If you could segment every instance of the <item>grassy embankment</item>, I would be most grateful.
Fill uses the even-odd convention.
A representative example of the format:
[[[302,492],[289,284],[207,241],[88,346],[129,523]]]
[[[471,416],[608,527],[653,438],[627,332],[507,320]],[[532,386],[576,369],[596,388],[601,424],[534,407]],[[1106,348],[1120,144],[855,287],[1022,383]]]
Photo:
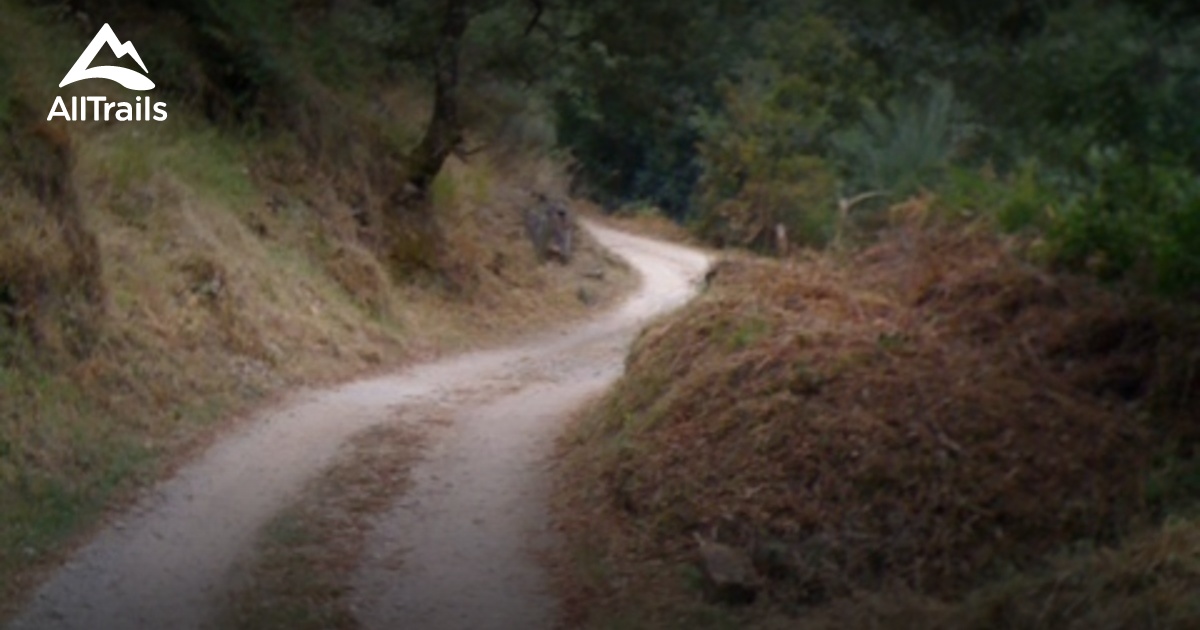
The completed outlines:
[[[7,0],[0,5],[0,132],[4,133],[0,175],[0,591],[0,611],[10,611],[47,567],[112,511],[202,447],[237,416],[289,388],[338,381],[454,350],[490,343],[588,312],[578,296],[583,285],[598,302],[619,292],[626,275],[617,271],[598,281],[589,272],[615,263],[590,246],[569,266],[539,264],[525,240],[519,212],[530,202],[526,191],[562,192],[552,162],[523,152],[451,162],[435,183],[428,204],[402,210],[382,197],[389,153],[380,144],[403,147],[416,142],[428,112],[424,87],[379,85],[372,103],[357,92],[336,92],[310,76],[296,79],[312,91],[297,95],[301,112],[280,110],[279,126],[252,126],[206,117],[203,97],[170,86],[186,85],[182,69],[199,67],[177,23],[148,17],[117,35],[135,42],[160,85],[155,99],[170,102],[168,122],[45,124],[57,81],[95,32],[67,18]],[[130,99],[116,84],[87,80],[61,92]]]
[[[807,255],[781,263],[739,256],[719,264],[711,288],[684,312],[652,326],[637,342],[618,388],[584,415],[565,442],[558,510],[571,550],[564,575],[572,627],[643,628],[1196,628],[1200,623],[1200,526],[1195,517],[1200,485],[1197,445],[1200,402],[1200,332],[1195,310],[1098,286],[1090,280],[1046,272],[1026,261],[1021,239],[1001,239],[984,221],[957,228],[900,227],[853,256]],[[753,606],[718,604],[704,574],[698,540],[731,548],[752,564]]]

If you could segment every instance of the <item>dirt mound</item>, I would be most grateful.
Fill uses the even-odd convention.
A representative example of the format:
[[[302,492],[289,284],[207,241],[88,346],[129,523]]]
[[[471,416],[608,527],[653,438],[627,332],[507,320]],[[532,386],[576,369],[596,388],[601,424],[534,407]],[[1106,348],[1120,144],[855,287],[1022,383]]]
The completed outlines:
[[[994,237],[961,232],[899,234],[842,266],[822,259],[787,265],[741,260],[720,266],[707,295],[681,316],[651,328],[636,345],[623,383],[585,427],[586,456],[576,472],[600,477],[599,509],[574,502],[582,520],[614,514],[644,552],[678,560],[693,555],[693,531],[748,551],[778,601],[813,604],[867,589],[897,587],[937,596],[957,596],[1001,571],[1033,565],[1042,557],[1075,542],[1104,543],[1116,540],[1148,514],[1144,491],[1156,430],[1140,420],[1152,400],[1172,401],[1178,416],[1187,416],[1178,371],[1167,359],[1177,349],[1179,331],[1150,311],[1080,280],[1052,277],[1020,261]]]

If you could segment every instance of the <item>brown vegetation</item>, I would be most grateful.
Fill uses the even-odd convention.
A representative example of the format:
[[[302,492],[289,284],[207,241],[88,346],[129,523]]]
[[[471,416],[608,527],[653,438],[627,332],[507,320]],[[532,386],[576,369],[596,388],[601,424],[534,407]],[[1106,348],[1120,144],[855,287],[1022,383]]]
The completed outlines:
[[[352,439],[329,469],[305,488],[300,499],[273,520],[259,540],[254,564],[240,577],[221,620],[224,627],[254,629],[275,628],[328,630],[359,627],[346,595],[373,518],[389,508],[395,496],[409,487],[411,467],[418,461],[425,438],[420,429],[399,418],[392,423],[370,429]]]
[[[70,136],[61,124],[12,122],[0,130],[7,139],[0,151],[0,199],[5,211],[0,214],[0,326],[21,333],[49,352],[84,356],[95,342],[96,324],[102,314],[104,294],[99,250],[93,233],[87,228],[71,178],[75,157]],[[18,106],[18,115],[26,111]]]
[[[288,387],[334,381],[446,352],[491,343],[587,312],[620,294],[629,281],[629,273],[587,241],[572,266],[541,265],[523,234],[520,201],[492,203],[525,183],[512,167],[503,172],[481,159],[473,166],[455,166],[434,184],[440,195],[433,209],[440,235],[426,266],[416,270],[392,269],[369,241],[338,227],[353,224],[353,207],[319,196],[318,188],[259,180],[245,166],[255,150],[219,136],[189,131],[179,136],[92,129],[82,139],[72,181],[90,200],[78,213],[95,252],[82,259],[64,234],[74,225],[60,223],[34,195],[9,188],[0,225],[0,352],[0,564],[6,608],[32,581],[31,568],[48,566],[100,516],[101,510],[121,503],[203,444],[233,413]],[[80,260],[90,261],[99,283],[79,269]],[[92,286],[105,287],[100,299],[91,299]],[[588,304],[578,295],[587,286]]]
[[[419,208],[396,211],[395,152],[422,100],[418,90],[391,86],[369,106],[315,85],[276,111],[284,124],[251,137],[238,127],[213,125],[201,111],[205,96],[184,90],[173,97],[169,123],[73,123],[67,128],[38,123],[51,99],[34,86],[68,67],[74,48],[58,44],[84,36],[13,3],[4,3],[3,40],[22,43],[20,65],[12,60],[13,48],[0,47],[0,257],[0,615],[8,613],[36,581],[36,572],[52,565],[91,528],[228,426],[234,415],[290,387],[337,381],[437,354],[492,343],[585,313],[622,292],[629,274],[587,242],[572,266],[540,265],[522,232],[523,188],[552,189],[562,177],[548,163],[523,152],[496,161],[480,154],[468,164],[450,159]],[[389,236],[406,225],[420,228],[404,265],[396,265]],[[153,34],[137,32],[124,36],[153,51]],[[578,297],[585,285],[592,300]]]
[[[634,597],[645,604],[678,592],[682,581],[662,572],[690,564],[698,533],[742,550],[755,561],[771,605],[789,611],[871,593],[913,593],[951,603],[1014,570],[1038,570],[1050,556],[1078,544],[1109,546],[1151,523],[1175,489],[1147,491],[1162,453],[1194,457],[1197,378],[1196,322],[1148,302],[1116,295],[1081,279],[1049,275],[1021,261],[1011,242],[968,228],[955,230],[900,229],[857,257],[838,263],[825,256],[783,263],[734,258],[716,266],[708,293],[682,315],[654,326],[637,342],[621,385],[582,424],[572,439],[563,515],[568,533],[606,523],[605,539],[581,543],[621,577],[583,580],[592,597]]]

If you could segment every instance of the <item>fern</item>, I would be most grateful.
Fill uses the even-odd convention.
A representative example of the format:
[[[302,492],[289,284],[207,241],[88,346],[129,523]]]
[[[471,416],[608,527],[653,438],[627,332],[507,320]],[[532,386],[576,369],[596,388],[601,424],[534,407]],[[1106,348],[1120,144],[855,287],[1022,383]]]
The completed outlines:
[[[892,99],[884,109],[868,105],[859,124],[832,137],[831,143],[845,174],[846,183],[852,188],[890,191],[897,196],[903,196],[932,185],[942,176],[948,166],[962,134],[957,123],[958,111],[952,88],[946,83],[933,84],[928,94]]]

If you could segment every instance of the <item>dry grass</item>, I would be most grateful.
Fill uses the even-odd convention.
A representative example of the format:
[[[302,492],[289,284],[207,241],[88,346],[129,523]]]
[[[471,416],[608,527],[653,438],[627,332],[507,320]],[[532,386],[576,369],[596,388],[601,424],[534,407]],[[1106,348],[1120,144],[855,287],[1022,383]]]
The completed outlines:
[[[252,566],[239,576],[240,586],[234,588],[220,627],[249,629],[312,630],[350,629],[358,627],[348,596],[350,578],[358,565],[372,518],[390,507],[392,499],[408,487],[411,468],[419,458],[424,440],[420,428],[399,418],[394,423],[369,430],[351,439],[330,468],[308,485],[297,502],[277,516],[263,531]]]
[[[514,187],[486,162],[455,166],[444,175],[443,192],[432,207],[443,239],[432,269],[412,276],[393,276],[353,225],[354,209],[340,199],[320,196],[320,179],[288,185],[262,179],[251,167],[265,149],[193,124],[174,112],[171,127],[81,125],[75,128],[72,184],[81,200],[82,224],[95,239],[105,294],[97,316],[84,320],[95,330],[89,351],[78,356],[57,350],[55,339],[66,337],[71,317],[43,318],[39,335],[13,334],[0,319],[0,324],[0,518],[0,615],[11,612],[41,576],[105,517],[212,440],[240,412],[265,403],[278,392],[300,385],[331,383],[453,351],[492,344],[588,314],[622,293],[631,282],[629,272],[587,243],[579,260],[569,267],[539,265],[521,231],[519,205],[490,202]],[[55,226],[38,200],[5,188],[3,242],[17,242],[0,256],[0,293],[17,262],[52,278],[68,278],[70,252],[60,247]],[[579,297],[580,286],[589,286],[597,299],[586,304]],[[593,266],[605,270],[603,280],[592,277]]]
[[[539,265],[521,231],[521,189],[561,190],[561,175],[544,161],[510,153],[497,165],[484,156],[453,165],[438,179],[435,200],[420,208],[395,208],[396,154],[421,135],[404,121],[423,120],[428,97],[404,86],[387,86],[371,99],[326,88],[310,77],[296,77],[307,97],[291,99],[277,109],[276,125],[246,139],[231,126],[216,128],[194,111],[209,83],[171,96],[170,117],[166,123],[46,125],[43,117],[55,93],[45,77],[60,76],[89,36],[58,12],[0,0],[0,259],[0,619],[12,613],[37,581],[113,512],[211,442],[241,414],[294,386],[331,383],[457,350],[492,344],[587,314],[620,294],[631,281],[629,272],[587,243],[581,259],[569,267]],[[389,264],[388,216],[397,224],[428,227],[430,239],[419,242],[418,270],[406,274]],[[122,34],[147,46],[180,28],[156,13],[126,21],[145,25],[146,32]],[[63,89],[63,96],[99,93],[124,101],[128,95],[103,81]]]
[[[578,621],[601,627],[671,627],[682,613],[701,627],[741,624],[770,610],[800,612],[869,593],[910,592],[953,603],[1011,573],[1040,570],[1047,558],[1074,544],[1110,545],[1145,527],[1161,512],[1146,489],[1157,468],[1153,457],[1170,445],[1175,457],[1190,457],[1195,444],[1195,355],[1195,320],[1095,288],[1083,280],[1050,276],[1021,262],[1006,243],[968,228],[956,231],[903,230],[860,256],[840,263],[817,257],[784,265],[737,258],[719,265],[712,289],[682,314],[650,328],[635,345],[623,382],[579,427],[569,442],[562,501],[563,525],[593,568],[576,585]],[[736,614],[700,602],[694,555],[694,531],[740,548],[753,558],[767,585],[758,608]],[[611,612],[637,610],[637,622],[608,619]],[[1161,574],[1168,590],[1182,585]]]
[[[838,601],[810,612],[802,620],[782,618],[763,619],[762,627],[801,630],[865,630],[873,628],[948,630],[1138,630],[1148,628],[1170,628],[1189,629],[1200,625],[1200,524],[1186,519],[1137,536],[1118,548],[1075,554],[1058,559],[1046,570],[1014,576],[982,588],[960,602],[946,603],[911,593],[874,594]]]

